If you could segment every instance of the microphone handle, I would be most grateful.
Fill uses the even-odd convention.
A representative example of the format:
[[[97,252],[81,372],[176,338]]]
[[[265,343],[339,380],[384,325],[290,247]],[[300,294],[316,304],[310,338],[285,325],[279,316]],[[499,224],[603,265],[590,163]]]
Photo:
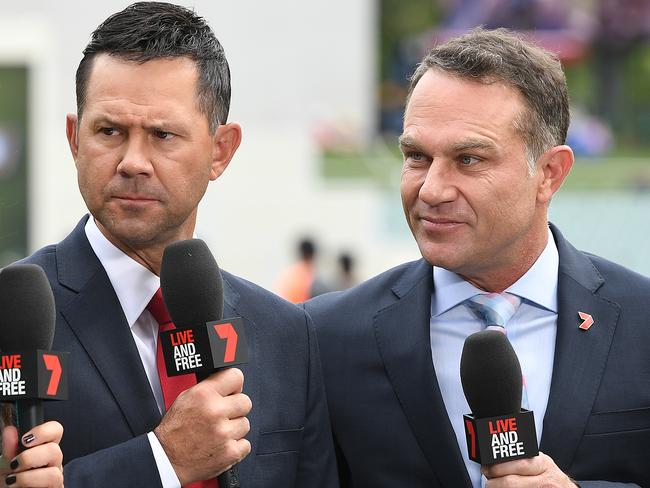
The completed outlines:
[[[237,464],[235,464],[229,469],[220,474],[217,478],[220,488],[240,488],[239,474]]]
[[[24,399],[16,402],[16,417],[20,438],[27,432],[34,427],[44,422],[43,401],[40,399]]]

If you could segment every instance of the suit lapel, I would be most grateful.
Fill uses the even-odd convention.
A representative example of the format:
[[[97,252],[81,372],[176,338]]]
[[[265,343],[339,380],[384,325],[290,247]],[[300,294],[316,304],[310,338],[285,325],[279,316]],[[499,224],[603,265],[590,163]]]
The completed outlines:
[[[598,295],[597,291],[605,282],[589,259],[570,245],[555,228],[551,226],[557,243],[560,260],[558,283],[558,315],[556,345],[550,394],[544,422],[540,450],[550,455],[561,469],[567,470],[571,464],[591,412],[604,370],[620,312],[620,306]],[[583,320],[579,317],[578,312],[590,313],[595,323],[587,330],[578,329]]]
[[[59,280],[62,285],[77,292],[76,296],[60,308],[61,313],[92,361],[113,395],[134,435],[138,435],[152,430],[160,420],[160,414],[131,333],[116,295],[104,270],[96,257],[85,236],[84,227],[86,220],[84,217],[70,236],[57,246],[57,264],[59,272]],[[70,364],[74,369],[74,357]]]
[[[471,486],[443,401],[436,378],[431,355],[430,338],[430,305],[433,286],[431,266],[422,260],[392,288],[399,300],[376,313],[374,324],[377,343],[387,374],[398,397],[413,432],[427,460],[442,486],[456,487]]]

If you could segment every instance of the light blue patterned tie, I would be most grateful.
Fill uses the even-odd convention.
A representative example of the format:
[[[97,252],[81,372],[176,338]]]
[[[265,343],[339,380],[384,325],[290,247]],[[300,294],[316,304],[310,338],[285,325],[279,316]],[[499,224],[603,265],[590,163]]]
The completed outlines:
[[[521,303],[521,299],[517,296],[509,293],[486,293],[475,295],[467,300],[467,304],[474,313],[480,319],[487,325],[486,329],[496,330],[507,335],[507,323],[516,312]],[[528,399],[525,380],[522,374],[522,382],[523,386],[522,395],[522,407],[528,410]]]

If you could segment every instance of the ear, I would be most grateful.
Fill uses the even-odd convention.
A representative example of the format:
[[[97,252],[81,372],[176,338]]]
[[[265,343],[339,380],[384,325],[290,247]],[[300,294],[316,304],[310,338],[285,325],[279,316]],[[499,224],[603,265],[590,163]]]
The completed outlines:
[[[241,142],[242,135],[240,125],[235,123],[228,123],[218,127],[214,137],[213,155],[211,167],[210,180],[214,181],[225,171]]]
[[[557,190],[559,189],[572,167],[574,160],[574,156],[571,148],[566,145],[556,146],[549,150],[541,156],[538,161],[538,171],[540,172],[541,180],[538,190],[537,199],[539,203],[548,203]]]
[[[73,157],[75,161],[77,160],[78,148],[77,128],[78,120],[77,115],[69,113],[66,117],[66,134],[70,149]]]

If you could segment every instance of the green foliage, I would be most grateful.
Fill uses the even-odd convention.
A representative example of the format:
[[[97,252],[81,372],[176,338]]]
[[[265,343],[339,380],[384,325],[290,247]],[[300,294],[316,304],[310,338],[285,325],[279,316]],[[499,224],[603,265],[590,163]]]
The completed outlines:
[[[26,163],[27,141],[27,97],[28,81],[27,69],[22,66],[0,66],[0,133],[2,148],[0,174],[0,267],[27,254],[27,172]]]
[[[382,79],[386,77],[387,71],[391,58],[399,42],[403,40],[431,29],[439,22],[440,8],[437,2],[430,0],[381,0],[380,25],[380,35],[381,75]]]

